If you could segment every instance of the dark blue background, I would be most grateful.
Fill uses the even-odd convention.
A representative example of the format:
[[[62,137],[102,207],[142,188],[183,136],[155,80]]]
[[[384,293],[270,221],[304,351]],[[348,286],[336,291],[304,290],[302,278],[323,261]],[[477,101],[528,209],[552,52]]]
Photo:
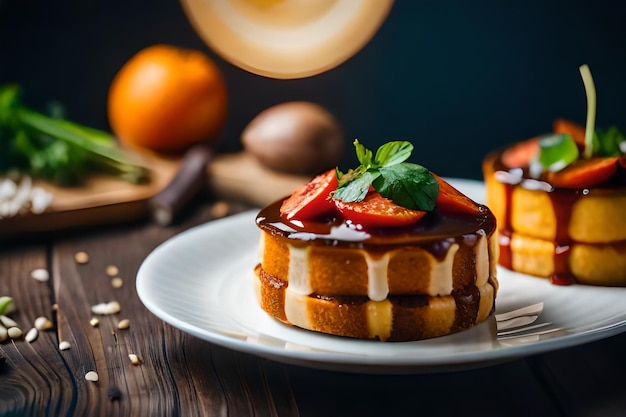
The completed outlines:
[[[153,43],[168,43],[204,50],[216,59],[226,78],[230,94],[229,121],[217,145],[221,151],[239,150],[241,129],[258,113],[272,104],[290,100],[314,100],[329,109],[343,125],[348,143],[357,138],[371,148],[389,140],[410,140],[417,148],[412,159],[445,176],[481,178],[481,159],[493,148],[549,130],[555,117],[566,117],[582,123],[585,119],[586,99],[578,67],[586,62],[594,75],[598,99],[597,126],[626,128],[626,1],[436,1],[398,0],[377,36],[352,59],[325,74],[298,80],[273,80],[250,74],[233,66],[213,54],[193,30],[177,0],[95,1],[0,0],[0,82],[19,82],[24,90],[24,102],[40,110],[49,99],[64,102],[71,120],[106,129],[106,93],[116,71],[137,51]],[[345,169],[355,162],[350,147],[343,163]]]

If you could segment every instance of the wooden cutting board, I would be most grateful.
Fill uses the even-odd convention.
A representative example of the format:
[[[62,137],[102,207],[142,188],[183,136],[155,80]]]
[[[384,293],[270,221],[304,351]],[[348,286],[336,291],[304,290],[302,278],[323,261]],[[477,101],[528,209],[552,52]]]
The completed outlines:
[[[0,218],[0,242],[5,241],[10,237],[17,237],[34,233],[56,232],[75,228],[134,220],[146,216],[149,200],[166,187],[175,176],[181,164],[181,158],[170,158],[154,155],[142,155],[137,157],[139,163],[149,168],[151,173],[151,181],[145,184],[132,184],[114,176],[106,175],[91,176],[79,187],[62,187],[43,181],[33,181],[33,187],[40,187],[53,194],[53,201],[42,214],[23,213],[12,217]]]

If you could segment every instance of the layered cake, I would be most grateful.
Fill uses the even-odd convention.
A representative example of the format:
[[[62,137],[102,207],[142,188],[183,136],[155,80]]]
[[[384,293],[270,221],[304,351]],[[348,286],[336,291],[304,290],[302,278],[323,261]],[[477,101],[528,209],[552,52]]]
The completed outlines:
[[[589,160],[581,160],[558,172],[543,170],[533,173],[531,166],[539,150],[539,138],[533,138],[491,153],[484,160],[483,167],[488,205],[498,220],[500,255],[499,264],[512,270],[549,279],[555,284],[566,285],[574,283],[609,286],[626,286],[626,193],[624,157],[595,157]],[[587,174],[575,174],[576,168]],[[561,126],[563,121],[557,121],[556,126]]]
[[[352,199],[342,192],[358,170],[348,173],[348,180],[333,170],[319,176],[286,198],[263,209],[257,214],[256,223],[261,230],[261,262],[255,267],[257,300],[264,311],[282,322],[308,330],[346,337],[387,341],[408,341],[437,337],[468,329],[485,320],[493,312],[498,285],[496,274],[497,246],[495,218],[486,206],[475,203],[437,176],[425,170],[414,193],[426,195],[428,209],[402,207],[383,195],[386,191],[385,181],[373,180],[371,186],[366,180],[361,198]],[[430,191],[419,188],[426,183]]]
[[[512,270],[549,279],[555,284],[566,285],[574,283],[607,286],[626,286],[626,137],[615,127],[604,130],[595,130],[595,97],[589,95],[589,91],[595,92],[588,67],[584,66],[580,69],[588,92],[588,114],[586,127],[560,118],[554,122],[552,132],[507,146],[488,154],[483,162],[487,204],[497,217],[500,252],[499,264]]]

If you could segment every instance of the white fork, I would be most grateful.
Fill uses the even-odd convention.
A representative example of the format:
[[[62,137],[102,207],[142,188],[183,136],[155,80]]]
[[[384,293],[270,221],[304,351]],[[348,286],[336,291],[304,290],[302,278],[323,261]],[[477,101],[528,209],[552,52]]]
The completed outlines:
[[[531,331],[551,326],[553,322],[545,322],[534,324],[542,313],[544,308],[544,302],[537,303],[504,313],[496,314],[497,334],[499,340],[505,340],[517,338],[520,343],[539,340],[542,336],[564,331],[564,328],[555,328],[538,331]]]

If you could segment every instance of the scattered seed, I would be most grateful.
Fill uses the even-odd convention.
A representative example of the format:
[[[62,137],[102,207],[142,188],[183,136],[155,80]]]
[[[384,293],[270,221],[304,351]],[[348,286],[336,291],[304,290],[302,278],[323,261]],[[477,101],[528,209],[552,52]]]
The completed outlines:
[[[118,400],[121,398],[122,394],[120,389],[116,387],[109,387],[107,391],[108,397],[110,401],[113,401]]]
[[[89,255],[87,253],[83,251],[78,251],[80,252],[76,252],[74,256],[75,262],[80,264],[84,264],[88,263],[89,259]]]
[[[38,269],[34,269],[31,273],[31,277],[36,280],[42,282],[47,282],[49,279],[49,273],[47,269],[41,268],[36,268]]]
[[[8,338],[8,330],[4,327],[0,325],[0,342],[3,342],[7,340]]]
[[[10,327],[7,329],[8,337],[12,339],[17,339],[21,338],[23,334],[22,330],[18,327]]]
[[[136,354],[132,353],[128,355],[130,360],[133,365],[139,365],[141,364],[141,360]]]
[[[114,277],[118,275],[119,271],[118,267],[114,265],[108,265],[106,268],[106,274],[110,277]]]
[[[47,318],[42,316],[37,318],[34,322],[34,327],[39,330],[48,330],[52,328],[54,324]]]
[[[218,201],[212,206],[211,211],[211,215],[215,218],[221,218],[227,215],[230,209],[229,204],[223,201]]]
[[[97,327],[99,324],[99,320],[96,318],[92,318],[89,323],[93,327]]]
[[[59,345],[59,349],[62,350],[67,350],[71,348],[71,346],[69,342],[67,341],[61,341]]]
[[[123,279],[119,277],[115,277],[111,279],[111,286],[114,288],[121,288],[123,285]]]
[[[7,316],[3,315],[0,315],[0,321],[2,324],[4,326],[8,328],[11,327],[16,327],[17,325],[17,323],[12,319]]]
[[[114,314],[118,313],[121,309],[120,304],[116,301],[112,301],[107,303],[102,303],[94,305],[91,308],[92,313],[100,315],[107,315]]]
[[[30,343],[36,340],[38,336],[38,329],[33,327],[27,332],[25,338],[26,342]]]
[[[119,321],[117,325],[117,328],[121,330],[124,330],[129,328],[130,327],[130,323],[129,319],[124,319],[120,321]]]
[[[52,306],[52,310],[54,311],[58,311],[59,307],[57,303],[54,303]]]
[[[31,211],[35,214],[40,214],[44,212],[52,202],[54,198],[53,194],[48,192],[41,188],[37,187],[33,187],[30,194]]]
[[[98,381],[99,377],[96,371],[90,371],[85,374],[85,379],[89,381],[96,382]]]

